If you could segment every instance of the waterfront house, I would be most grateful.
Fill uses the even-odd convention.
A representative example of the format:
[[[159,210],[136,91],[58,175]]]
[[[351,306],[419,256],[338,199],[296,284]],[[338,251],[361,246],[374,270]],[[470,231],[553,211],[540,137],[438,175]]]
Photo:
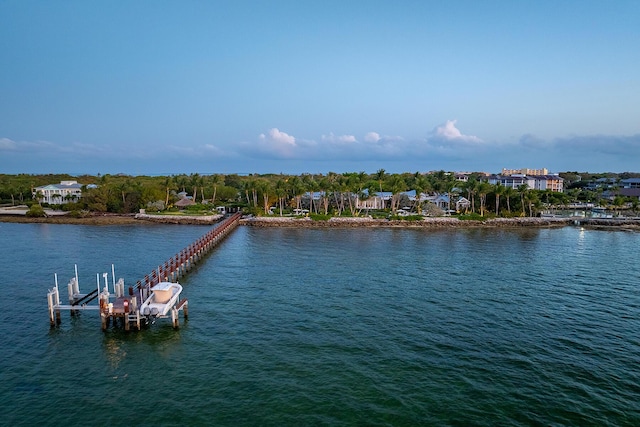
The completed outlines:
[[[39,201],[39,203],[56,204],[64,204],[75,201],[82,197],[82,187],[84,186],[76,181],[61,181],[60,184],[49,184],[44,186],[40,186],[33,189],[33,199]]]
[[[393,196],[393,192],[375,192],[371,196],[366,188],[362,193],[364,197],[356,196],[356,208],[362,210],[368,209],[375,210],[382,210],[386,208],[387,202],[391,200]]]
[[[468,199],[464,197],[460,197],[456,202],[456,211],[459,212],[466,211],[471,207],[471,203]]]
[[[620,187],[624,189],[640,189],[640,178],[627,178],[629,179],[624,179],[620,181]]]
[[[619,189],[617,193],[621,196],[640,199],[640,187],[636,188],[623,188]]]

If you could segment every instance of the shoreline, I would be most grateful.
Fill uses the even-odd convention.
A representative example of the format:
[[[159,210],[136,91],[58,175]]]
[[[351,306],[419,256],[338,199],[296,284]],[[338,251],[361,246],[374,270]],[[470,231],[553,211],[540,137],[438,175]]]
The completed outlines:
[[[387,228],[486,228],[523,227],[561,227],[572,224],[572,221],[562,218],[497,218],[484,221],[470,220],[461,220],[449,217],[428,218],[418,221],[411,221],[345,217],[347,218],[334,217],[326,221],[314,221],[308,218],[255,217],[242,219],[240,223],[244,225],[258,227],[285,227],[308,228]]]
[[[554,218],[525,217],[511,218],[494,218],[483,221],[471,220],[462,220],[448,217],[428,218],[418,221],[375,219],[364,217],[335,217],[325,221],[314,221],[309,218],[273,217],[248,217],[240,220],[239,224],[254,227],[322,228],[430,228],[434,229],[453,228],[523,228],[527,227],[546,228],[558,228],[572,225],[595,229],[611,229],[635,231],[640,231],[640,219],[618,219]],[[21,215],[0,215],[0,222],[17,223],[37,223],[83,225],[146,225],[157,224],[212,225],[220,220],[222,215],[213,215],[200,217],[184,215],[164,216],[137,214],[95,214],[88,217],[76,218],[65,215],[52,216],[41,218],[32,218]]]

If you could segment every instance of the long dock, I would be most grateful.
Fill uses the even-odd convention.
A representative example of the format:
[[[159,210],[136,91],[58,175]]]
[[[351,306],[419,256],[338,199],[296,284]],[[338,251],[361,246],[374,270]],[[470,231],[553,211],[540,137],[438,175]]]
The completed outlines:
[[[73,278],[68,283],[69,304],[61,305],[57,276],[55,276],[55,287],[49,291],[47,296],[51,328],[61,324],[61,310],[69,310],[73,315],[82,310],[99,310],[103,331],[111,324],[121,323],[125,330],[133,328],[140,330],[143,324],[153,323],[157,319],[171,316],[174,329],[179,327],[178,312],[182,310],[184,318],[188,319],[188,299],[177,299],[182,288],[177,281],[183,277],[206,255],[237,226],[242,214],[238,212],[226,218],[207,233],[147,274],[125,293],[124,279],[120,279],[116,282],[114,269],[112,265],[112,277],[113,293],[109,292],[108,273],[103,273],[104,287],[101,291],[100,273],[96,275],[97,287],[87,294],[81,294],[79,290],[77,267]],[[154,303],[155,295],[165,291],[172,288],[174,294],[162,306]],[[163,291],[154,292],[154,287],[160,284]],[[98,298],[98,306],[88,304]],[[165,308],[162,313],[157,311],[158,306]],[[155,311],[148,309],[152,305]],[[142,308],[145,304],[144,313]]]

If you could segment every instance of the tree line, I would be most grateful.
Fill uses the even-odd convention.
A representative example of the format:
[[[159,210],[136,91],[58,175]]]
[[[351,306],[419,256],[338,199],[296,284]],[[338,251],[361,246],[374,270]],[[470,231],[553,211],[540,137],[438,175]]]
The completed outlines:
[[[457,181],[454,173],[442,171],[427,173],[387,173],[383,168],[372,174],[361,172],[289,175],[281,174],[181,174],[166,176],[91,175],[73,176],[63,174],[35,175],[0,175],[0,203],[4,205],[31,204],[37,203],[39,196],[34,190],[38,186],[57,183],[64,180],[74,180],[83,185],[82,198],[75,200],[67,200],[60,207],[66,210],[114,213],[136,213],[141,208],[160,211],[172,209],[182,194],[187,194],[197,204],[190,209],[208,209],[217,205],[235,206],[257,215],[270,214],[282,215],[292,211],[305,209],[314,214],[323,215],[358,215],[362,211],[356,204],[356,199],[366,200],[378,193],[391,193],[390,199],[384,210],[394,213],[400,208],[409,206],[412,211],[419,213],[430,207],[418,199],[412,201],[403,193],[413,189],[417,194],[446,195],[450,202],[447,210],[455,208],[455,201],[462,197],[469,201],[464,213],[501,216],[535,216],[541,209],[566,206],[571,203],[583,203],[608,204],[612,202],[602,196],[602,191],[587,190],[582,183],[586,180],[577,181],[575,172],[564,173],[566,191],[562,193],[529,189],[526,185],[516,188],[490,184],[483,173],[471,173],[466,182]],[[619,197],[612,203],[620,206],[633,201]],[[595,179],[603,176],[591,174],[588,178]],[[634,210],[638,207],[636,198]]]

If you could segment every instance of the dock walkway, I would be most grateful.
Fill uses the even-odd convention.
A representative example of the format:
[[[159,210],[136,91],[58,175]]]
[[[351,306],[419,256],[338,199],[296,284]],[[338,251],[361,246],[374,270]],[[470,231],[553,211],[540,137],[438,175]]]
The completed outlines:
[[[159,284],[174,283],[184,276],[206,255],[238,225],[242,214],[238,212],[224,219],[204,235],[150,272],[128,289],[128,294],[125,294],[124,279],[115,280],[115,274],[112,267],[113,293],[109,293],[108,273],[103,273],[104,287],[101,292],[100,274],[97,275],[97,288],[87,294],[79,293],[77,267],[75,277],[71,279],[68,285],[69,297],[69,305],[61,305],[57,279],[53,289],[49,290],[48,301],[50,323],[52,328],[61,323],[60,310],[70,310],[72,315],[81,310],[99,310],[103,330],[107,329],[111,323],[122,323],[125,330],[129,330],[132,326],[139,330],[142,324],[154,322],[155,318],[168,316],[141,313],[140,306],[153,294],[153,287]],[[188,301],[184,299],[177,300],[180,291],[177,290],[175,302],[171,302],[172,306],[170,310],[173,326],[178,327],[178,312],[182,310],[185,320],[188,315]],[[98,305],[87,305],[96,298],[100,301]]]

